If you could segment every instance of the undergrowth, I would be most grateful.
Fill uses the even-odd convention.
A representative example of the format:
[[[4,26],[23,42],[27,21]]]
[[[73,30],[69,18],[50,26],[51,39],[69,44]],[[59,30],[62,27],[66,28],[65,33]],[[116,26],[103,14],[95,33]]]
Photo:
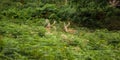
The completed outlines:
[[[115,32],[113,31],[109,31],[106,29],[99,29],[93,30],[82,27],[81,26],[78,30],[77,28],[78,33],[74,34],[67,33],[63,31],[62,30],[62,24],[58,23],[57,27],[59,27],[60,28],[56,31],[53,30],[51,34],[46,34],[47,31],[45,30],[44,25],[44,20],[46,19],[36,19],[33,21],[31,20],[24,21],[24,22],[11,19],[10,20],[2,19],[0,22],[0,59],[5,60],[119,60],[120,58],[120,51],[119,53],[120,47],[120,31]],[[66,37],[67,35],[67,38],[62,37],[63,33]],[[35,21],[38,21],[37,24]],[[19,23],[19,24],[16,23],[20,22]],[[43,22],[38,22],[41,21]]]

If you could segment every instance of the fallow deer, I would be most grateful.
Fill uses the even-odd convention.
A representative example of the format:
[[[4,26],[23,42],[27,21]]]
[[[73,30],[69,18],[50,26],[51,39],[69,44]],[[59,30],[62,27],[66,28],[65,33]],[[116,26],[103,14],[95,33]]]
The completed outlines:
[[[116,0],[110,0],[109,3],[111,7],[116,7],[119,3],[120,1]]]
[[[71,28],[67,28],[70,26],[70,22],[68,22],[67,26],[64,21],[64,30],[65,32],[73,34],[77,32],[77,30]]]
[[[51,28],[55,28],[53,29],[56,30],[56,27],[54,26],[56,23],[56,21],[54,21],[51,25],[50,22],[47,18],[46,20],[46,26],[45,27],[47,32],[51,32]]]

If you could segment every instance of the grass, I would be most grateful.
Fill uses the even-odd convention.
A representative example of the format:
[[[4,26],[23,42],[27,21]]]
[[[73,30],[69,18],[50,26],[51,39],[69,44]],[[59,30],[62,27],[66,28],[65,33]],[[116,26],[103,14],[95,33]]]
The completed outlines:
[[[120,58],[120,51],[119,53],[120,47],[120,31],[109,31],[105,29],[100,29],[92,30],[82,27],[77,27],[77,29],[78,33],[74,34],[67,33],[62,30],[62,24],[57,23],[57,27],[59,27],[57,31],[52,30],[52,34],[46,34],[46,31],[44,27],[44,19],[25,20],[15,19],[5,19],[5,18],[0,20],[0,58],[2,60],[119,60]],[[63,36],[61,35],[65,35],[66,37],[66,38]]]

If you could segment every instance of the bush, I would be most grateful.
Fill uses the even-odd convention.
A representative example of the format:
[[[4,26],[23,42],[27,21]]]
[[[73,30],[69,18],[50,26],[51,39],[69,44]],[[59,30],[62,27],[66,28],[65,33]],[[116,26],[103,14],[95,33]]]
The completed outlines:
[[[73,22],[74,22],[80,25],[85,26],[90,28],[108,28],[109,29],[108,27],[110,27],[110,24],[112,24],[113,23],[113,25],[111,27],[116,27],[116,28],[113,28],[113,29],[119,29],[118,27],[116,27],[116,25],[119,26],[119,24],[118,23],[116,24],[116,21],[114,21],[112,20],[113,18],[110,17],[116,16],[114,17],[114,20],[117,20],[117,22],[120,22],[118,21],[119,20],[119,17],[118,17],[119,16],[119,11],[120,11],[120,9],[117,8],[109,7],[107,4],[103,6],[102,5],[100,5],[100,3],[99,4],[97,2],[94,1],[91,2],[91,1],[84,5],[82,5],[82,3],[86,3],[86,2],[81,2],[81,5],[80,5],[76,8],[77,11],[74,13],[75,15],[74,15],[71,17],[71,20],[73,20]],[[113,21],[110,23],[110,21]],[[116,25],[114,25],[114,22]],[[107,23],[110,23],[110,24]],[[108,20],[108,19],[110,19]],[[114,26],[113,26],[114,25]]]
[[[0,34],[0,53],[3,49],[5,44],[3,40],[2,41],[3,38]]]
[[[45,36],[46,29],[44,29],[46,28],[42,26],[40,27],[39,28],[38,35],[42,37]]]

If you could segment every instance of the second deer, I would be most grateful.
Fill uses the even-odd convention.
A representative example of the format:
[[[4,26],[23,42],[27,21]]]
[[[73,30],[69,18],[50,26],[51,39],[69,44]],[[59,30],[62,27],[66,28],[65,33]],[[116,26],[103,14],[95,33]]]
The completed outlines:
[[[64,30],[65,32],[73,34],[77,32],[78,31],[72,28],[69,28],[70,24],[70,23],[69,21],[67,25],[64,21]]]
[[[111,7],[116,7],[120,2],[119,0],[109,0],[109,3]]]

